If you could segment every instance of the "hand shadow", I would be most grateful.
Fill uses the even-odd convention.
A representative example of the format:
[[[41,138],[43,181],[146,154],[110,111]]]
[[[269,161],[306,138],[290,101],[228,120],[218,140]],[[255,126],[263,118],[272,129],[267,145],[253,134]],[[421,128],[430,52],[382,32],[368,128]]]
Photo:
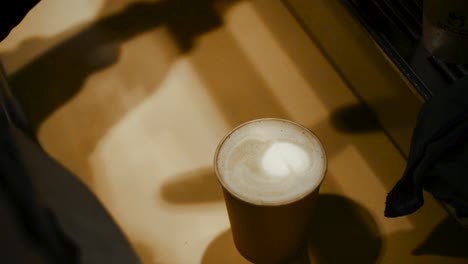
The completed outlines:
[[[104,70],[119,61],[121,45],[126,41],[138,35],[156,28],[162,25],[167,27],[169,32],[177,47],[178,53],[183,54],[189,52],[192,48],[198,37],[223,25],[222,19],[214,7],[216,1],[210,0],[191,1],[179,0],[140,2],[133,3],[120,12],[105,17],[90,25],[59,44],[49,49],[10,76],[11,82],[16,95],[23,106],[32,126],[35,130],[49,115],[76,95],[91,74]],[[32,38],[25,41],[17,50],[2,55],[2,57],[11,57],[29,47],[40,46],[51,41],[52,38]],[[226,8],[238,0],[225,0]]]
[[[236,0],[224,0],[224,9],[218,9],[218,1],[208,0],[192,1],[180,0],[158,1],[142,1],[120,0],[131,2],[119,11],[106,16],[99,14],[97,20],[82,28],[73,27],[55,36],[27,38],[16,49],[0,55],[14,61],[35,47],[51,46],[9,76],[13,91],[27,118],[33,138],[38,137],[41,144],[50,153],[76,174],[88,187],[95,186],[95,168],[89,160],[102,138],[118,123],[137,106],[160,88],[174,62],[185,53],[190,52],[197,39],[205,34],[223,26],[222,15]],[[104,1],[106,6],[101,13],[115,5],[114,1]],[[141,36],[145,33],[149,33],[143,41],[132,42]],[[108,85],[109,80],[117,85]],[[55,139],[55,133],[60,135]]]

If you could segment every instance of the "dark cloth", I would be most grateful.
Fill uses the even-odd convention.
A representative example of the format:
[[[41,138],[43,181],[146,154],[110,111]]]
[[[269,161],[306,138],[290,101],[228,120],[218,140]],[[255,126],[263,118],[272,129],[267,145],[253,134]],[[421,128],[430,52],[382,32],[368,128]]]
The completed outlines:
[[[5,155],[1,155],[0,160],[10,156],[8,163],[0,164],[2,170],[12,171],[7,180],[15,182],[0,191],[17,198],[8,201],[10,207],[16,210],[1,214],[0,218],[7,217],[14,217],[22,220],[23,224],[11,229],[12,235],[11,239],[21,239],[28,248],[18,248],[10,243],[4,247],[0,247],[0,252],[14,252],[15,257],[22,257],[26,249],[33,249],[45,255],[46,263],[80,263],[87,264],[102,263],[125,264],[140,264],[138,258],[124,235],[113,219],[96,197],[79,179],[45,153],[38,143],[29,137],[15,126],[10,124],[8,128],[9,136],[4,140],[11,150]],[[3,262],[0,256],[0,263],[37,263],[33,261],[17,262]],[[0,224],[1,235],[7,227]],[[40,239],[36,238],[37,234],[41,234]],[[5,151],[3,144],[0,151]],[[9,239],[5,238],[6,244]]]
[[[468,217],[468,79],[466,77],[444,91],[435,95],[422,106],[413,135],[411,148],[406,169],[402,177],[387,196],[385,213],[386,217],[397,217],[413,213],[424,205],[423,190],[428,191],[436,198],[454,207],[459,217]]]
[[[66,237],[58,227],[54,215],[42,205],[37,195],[27,169],[22,161],[21,154],[18,147],[17,131],[7,119],[5,115],[1,115],[0,120],[0,227],[2,235],[0,237],[1,263],[78,263],[78,249],[71,240]]]
[[[0,228],[1,232],[0,239],[0,263],[78,263],[79,259],[78,248],[60,229],[52,212],[44,206],[37,196],[30,174],[21,158],[21,150],[18,145],[18,137],[22,132],[14,126],[14,122],[25,129],[26,123],[15,100],[10,100],[6,87],[7,83],[3,70],[0,66],[0,104],[1,108],[0,117]],[[27,13],[37,4],[40,0],[9,0],[0,2],[0,41],[7,37],[11,30],[20,23]]]
[[[27,127],[24,116],[19,112],[20,108],[2,84],[6,84],[0,72],[0,233],[0,263],[53,263],[95,263],[140,264],[138,258],[120,229],[109,214],[96,197],[79,179],[50,157],[33,137],[18,127]]]
[[[10,264],[23,263],[33,264],[78,263],[95,263],[140,264],[138,258],[120,229],[106,210],[96,197],[79,179],[50,157],[42,148],[31,130],[20,103],[15,98],[0,63],[0,263]],[[27,13],[40,0],[0,0],[0,41],[4,39],[15,26],[19,24]]]
[[[2,0],[0,3],[0,42],[7,37],[11,30],[19,24],[30,10],[41,0]]]

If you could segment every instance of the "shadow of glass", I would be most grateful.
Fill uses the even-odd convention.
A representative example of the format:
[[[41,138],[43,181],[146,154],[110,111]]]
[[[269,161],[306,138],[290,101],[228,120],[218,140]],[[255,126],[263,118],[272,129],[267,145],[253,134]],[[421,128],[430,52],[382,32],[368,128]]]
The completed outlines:
[[[214,172],[212,168],[203,168],[197,170],[174,176],[171,181],[164,183],[161,189],[161,197],[167,202],[175,204],[191,204],[198,203],[223,202],[223,196],[221,187],[218,182]]]
[[[370,264],[379,262],[379,257],[382,250],[383,242],[377,225],[375,221],[367,210],[358,204],[342,196],[326,194],[321,194],[318,198],[315,215],[311,223],[311,228],[308,251],[303,251],[293,260],[288,264],[299,264],[318,263],[322,264],[351,263]],[[228,229],[215,238],[209,245],[206,250],[201,263],[206,264],[229,263],[251,263],[241,256],[235,246],[233,241],[231,229]]]
[[[246,264],[251,263],[243,257],[237,250],[233,241],[232,232],[230,228],[216,237],[209,245],[205,251],[202,259],[201,264],[217,264],[221,263],[226,264]]]
[[[383,242],[376,222],[367,210],[355,202],[341,196],[335,195],[323,194],[318,197],[317,205],[314,218],[311,224],[311,232],[309,244],[309,250],[312,263],[328,264],[345,263],[355,263],[366,264],[377,263],[382,250]]]
[[[251,262],[244,258],[237,250],[233,240],[232,233],[231,229],[228,229],[216,237],[209,245],[205,251],[202,259],[201,264],[217,264],[221,263],[232,264],[247,264]],[[309,264],[310,260],[306,250],[304,250],[294,259],[288,262],[284,264]]]
[[[432,255],[468,259],[468,252],[467,248],[468,238],[468,227],[463,227],[454,219],[450,217],[447,217],[435,228],[422,244],[417,247],[413,252],[414,255]]]

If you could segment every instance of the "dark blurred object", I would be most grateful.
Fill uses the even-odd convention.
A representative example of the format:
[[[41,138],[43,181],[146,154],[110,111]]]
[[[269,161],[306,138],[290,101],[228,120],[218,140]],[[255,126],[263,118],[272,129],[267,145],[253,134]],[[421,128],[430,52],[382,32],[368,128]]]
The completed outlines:
[[[29,171],[30,166],[22,160],[24,152],[29,150],[22,147],[26,135],[18,127],[26,127],[26,120],[22,114],[18,105],[7,87],[7,81],[4,75],[4,71],[0,68],[0,102],[2,110],[0,114],[0,228],[2,235],[0,239],[0,262],[11,263],[78,263],[78,247],[63,232],[57,224],[55,216],[49,209],[43,206],[43,201],[37,198],[37,190]],[[35,144],[33,140],[29,140],[31,145]]]
[[[468,217],[468,91],[468,76],[446,90],[435,95],[422,106],[416,127],[413,134],[411,149],[406,170],[402,178],[388,195],[385,213],[386,217],[394,217],[406,215],[414,212],[423,205],[423,189],[427,190],[437,198],[455,208],[458,217]]]
[[[468,63],[468,2],[465,0],[425,0],[424,4],[423,29],[423,42],[426,49],[434,56],[443,61],[460,64]]]
[[[414,86],[421,96],[427,99],[440,90],[444,90],[450,85],[458,81],[465,76],[468,76],[468,65],[445,62],[429,53],[424,46],[422,41],[423,29],[423,0],[342,0],[349,8],[351,12],[355,15],[386,54]],[[437,0],[432,1],[438,1],[445,4],[445,1]]]
[[[0,263],[110,263],[133,264],[140,263],[130,245],[113,219],[94,195],[76,176],[72,174],[51,158],[40,146],[30,129],[21,107],[15,99],[0,64],[0,224]]]
[[[435,197],[455,208],[459,216],[467,216],[468,188],[466,174],[468,168],[464,167],[468,160],[466,146],[467,142],[466,133],[466,105],[468,101],[467,87],[468,65],[447,63],[431,55],[424,47],[422,42],[423,22],[423,0],[342,0],[386,54],[412,84],[417,92],[426,102],[421,109],[417,108],[410,109],[405,115],[414,115],[418,113],[417,129],[413,130],[407,170],[403,177],[388,197],[386,216],[400,216],[414,212],[423,205],[423,189],[430,191]],[[365,93],[370,92],[355,87],[357,93],[367,104],[374,106]],[[401,104],[395,103],[390,106],[377,109],[376,114],[380,113],[386,109],[394,112]],[[392,135],[398,135],[398,130],[394,131],[380,119],[384,128]],[[407,149],[406,144],[401,146],[402,141],[396,141],[401,149]],[[393,118],[401,119],[401,116],[392,115]]]
[[[41,1],[39,0],[4,0],[0,2],[0,42],[7,37],[11,30],[19,24],[30,10],[38,3]]]

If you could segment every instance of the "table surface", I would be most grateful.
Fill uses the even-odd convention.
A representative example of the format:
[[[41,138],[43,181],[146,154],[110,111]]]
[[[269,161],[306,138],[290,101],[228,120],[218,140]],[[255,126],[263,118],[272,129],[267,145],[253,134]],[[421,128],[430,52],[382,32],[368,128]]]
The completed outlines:
[[[277,117],[290,119],[305,125],[316,133],[324,144],[329,162],[328,173],[322,187],[316,217],[313,222],[307,263],[468,263],[468,256],[461,246],[464,233],[432,197],[426,196],[425,206],[412,216],[390,219],[383,217],[385,196],[404,171],[405,160],[377,124],[362,107],[337,72],[280,1],[202,1],[183,9],[179,1],[72,1],[48,0],[39,4],[0,46],[0,56],[12,77],[35,60],[45,69],[54,69],[50,75],[40,77],[48,83],[38,86],[53,97],[57,94],[58,100],[37,119],[39,140],[49,153],[77,175],[101,200],[124,231],[143,263],[247,263],[235,250],[221,192],[212,168],[214,150],[222,137],[234,127],[246,121],[262,117]],[[20,78],[38,78],[35,72]]]

